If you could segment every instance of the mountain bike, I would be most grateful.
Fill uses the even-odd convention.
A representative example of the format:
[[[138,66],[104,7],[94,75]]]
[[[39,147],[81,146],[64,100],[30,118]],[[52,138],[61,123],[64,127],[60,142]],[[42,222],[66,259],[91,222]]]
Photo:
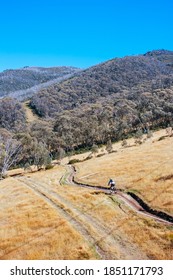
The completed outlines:
[[[110,194],[115,193],[116,193],[116,190],[115,185],[111,185],[113,186],[110,186]]]

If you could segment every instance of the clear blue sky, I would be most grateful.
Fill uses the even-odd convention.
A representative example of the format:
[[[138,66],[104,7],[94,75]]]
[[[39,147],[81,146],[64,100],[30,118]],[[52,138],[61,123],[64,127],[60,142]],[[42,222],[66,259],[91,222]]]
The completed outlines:
[[[121,57],[127,55],[140,54],[155,49],[166,49],[173,50],[173,1],[171,0],[105,0],[13,0],[0,0],[0,71],[11,68],[17,68],[25,66],[49,66],[70,65],[84,68],[104,61],[116,57]]]

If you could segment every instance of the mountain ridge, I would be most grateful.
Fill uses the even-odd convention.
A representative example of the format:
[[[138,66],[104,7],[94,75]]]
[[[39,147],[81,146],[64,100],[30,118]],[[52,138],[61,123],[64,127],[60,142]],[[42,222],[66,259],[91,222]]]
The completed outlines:
[[[33,87],[36,86],[40,85],[40,89],[42,88],[41,85],[45,86],[43,84],[51,81],[57,79],[57,83],[59,78],[62,81],[64,76],[64,80],[65,79],[81,70],[75,67],[69,67],[63,66],[59,67],[53,67],[49,68],[43,67],[25,67],[18,69],[7,69],[0,73],[0,96],[1,98],[5,96],[11,96],[17,98],[18,98],[17,92],[20,91],[18,96],[22,96],[22,90],[23,92],[24,97],[25,96],[27,92],[24,91],[28,90]],[[29,95],[32,95],[32,91],[31,89],[31,94]]]
[[[31,100],[31,104],[32,108],[35,108],[39,115],[44,116],[42,117],[48,116],[52,117],[54,114],[63,110],[69,110],[79,106],[79,105],[87,103],[94,103],[101,98],[109,98],[112,96],[120,98],[124,96],[125,91],[133,95],[133,92],[140,91],[151,91],[155,87],[167,87],[166,83],[173,86],[173,68],[154,57],[147,55],[139,55],[137,56],[129,56],[122,58],[116,58],[81,71],[78,75],[66,81],[59,84],[54,84],[46,89],[37,93]],[[44,105],[48,104],[51,101],[52,110],[44,109]],[[173,52],[171,52],[169,60],[173,62]]]
[[[173,69],[171,65],[173,61],[173,52],[154,51],[150,54],[113,59],[81,71],[76,71],[71,77],[52,84],[36,92],[27,103],[28,109],[32,109],[39,117],[35,116],[32,121],[28,121],[26,113],[26,105],[18,100],[8,96],[0,100],[0,137],[6,140],[10,136],[20,142],[23,149],[21,157],[18,161],[21,166],[35,164],[38,159],[50,161],[50,155],[54,158],[60,157],[66,152],[70,153],[81,149],[87,149],[96,145],[105,144],[134,136],[138,139],[136,143],[140,143],[140,138],[143,133],[147,134],[146,137],[151,137],[150,131],[160,128],[173,127]],[[28,73],[26,68],[24,73]],[[34,71],[30,69],[30,74]],[[35,69],[39,72],[39,68]],[[156,56],[159,56],[160,61]]]

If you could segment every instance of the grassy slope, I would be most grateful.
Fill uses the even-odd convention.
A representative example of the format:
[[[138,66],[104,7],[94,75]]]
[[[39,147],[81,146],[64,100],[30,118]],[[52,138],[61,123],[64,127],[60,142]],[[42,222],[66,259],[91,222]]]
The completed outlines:
[[[163,225],[149,218],[137,214],[114,196],[114,203],[111,198],[103,194],[99,194],[91,190],[69,186],[61,186],[58,182],[65,172],[65,168],[60,166],[45,172],[43,171],[26,175],[22,177],[27,182],[28,179],[46,188],[48,197],[52,198],[52,192],[62,197],[60,201],[54,196],[53,200],[63,208],[72,218],[75,217],[79,223],[87,229],[90,235],[94,238],[94,242],[89,242],[86,237],[75,230],[73,223],[69,223],[58,211],[45,202],[43,198],[39,197],[17,178],[8,178],[0,183],[0,197],[1,201],[0,224],[0,253],[1,259],[94,259],[99,258],[95,249],[96,242],[111,259],[173,259],[172,250],[173,242],[173,234],[172,227]],[[147,143],[137,147],[122,149],[120,143],[114,145],[118,152],[77,164],[78,170],[78,179],[85,182],[106,185],[108,178],[112,177],[116,179],[119,187],[134,189],[138,191],[140,196],[142,197],[152,205],[167,212],[172,213],[172,208],[171,199],[173,194],[171,188],[171,180],[161,181],[155,182],[154,180],[166,175],[170,174],[172,163],[172,153],[171,149],[173,138],[167,138],[159,142],[155,140],[166,132],[157,132],[155,137]],[[134,140],[129,140],[132,144]]]
[[[78,164],[78,178],[84,177],[84,178],[80,180],[93,184],[98,184],[106,186],[109,178],[114,178],[117,183],[118,188],[135,191],[138,195],[155,208],[166,211],[169,213],[173,214],[173,205],[172,201],[173,197],[173,190],[172,185],[173,177],[167,180],[166,176],[173,175],[172,169],[173,163],[173,152],[172,148],[173,144],[173,137],[168,137],[161,141],[157,141],[162,135],[166,135],[164,129],[162,131],[156,132],[154,137],[148,140],[140,146],[135,146],[127,148],[121,148],[120,143],[114,144],[114,150],[117,150],[117,153],[113,153],[108,155]],[[132,138],[128,143],[134,144]],[[88,177],[84,176],[94,173]]]
[[[12,178],[9,178],[0,183],[0,189],[1,208],[0,217],[0,258],[5,259],[74,259],[87,258],[91,259],[96,258],[95,252],[91,250],[86,242],[74,228],[53,209],[31,190],[27,189],[25,184],[19,182]],[[62,169],[58,169],[53,176],[56,181],[62,176]],[[70,243],[70,251],[68,245]]]

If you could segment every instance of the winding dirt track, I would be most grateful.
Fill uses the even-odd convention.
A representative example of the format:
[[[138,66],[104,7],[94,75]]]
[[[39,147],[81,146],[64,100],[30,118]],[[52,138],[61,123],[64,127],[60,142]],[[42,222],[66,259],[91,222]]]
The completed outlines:
[[[91,248],[94,248],[98,255],[100,259],[147,259],[147,256],[138,249],[134,244],[130,244],[127,240],[123,241],[119,236],[114,237],[111,233],[112,230],[110,228],[106,228],[103,224],[87,212],[81,211],[77,209],[75,205],[60,195],[53,191],[48,188],[47,184],[40,181],[35,182],[34,180],[27,177],[21,177],[17,179],[31,189],[38,195],[42,198],[50,205],[67,221],[78,231],[89,244],[91,244]],[[128,218],[122,221],[125,223]]]
[[[112,195],[117,196],[131,208],[135,211],[142,215],[144,215],[154,219],[155,220],[162,223],[170,225],[173,225],[173,217],[163,212],[160,212],[156,210],[151,209],[149,206],[140,199],[136,196],[133,197],[127,193],[125,193],[119,190],[117,190],[117,191],[111,194]],[[88,188],[103,192],[106,194],[110,194],[110,190],[107,188],[99,186],[94,186],[80,183],[75,180],[75,175],[76,171],[74,167],[70,165],[69,164],[67,174],[65,178],[65,182],[68,184],[71,184],[75,186]],[[147,207],[145,207],[141,206],[143,205]],[[137,197],[137,199],[133,198]],[[149,209],[148,211],[146,210]],[[154,213],[156,214],[151,214]]]
[[[49,184],[42,182],[41,179],[36,181],[28,176],[17,176],[15,180],[22,182],[26,187],[30,189],[52,207],[56,211],[58,215],[64,219],[63,223],[68,222],[88,243],[91,249],[95,251],[99,259],[107,260],[110,259],[148,259],[148,256],[143,252],[136,245],[129,242],[127,236],[119,236],[115,231],[121,227],[125,223],[129,220],[129,216],[119,204],[120,209],[124,212],[124,216],[118,224],[112,228],[107,228],[102,221],[97,220],[89,211],[83,211],[66,198],[53,190]],[[113,201],[113,197],[116,196],[134,211],[138,213],[149,217],[159,222],[169,225],[173,225],[173,223],[148,212],[130,195],[119,190],[118,190],[110,195],[110,190],[100,186],[93,186],[76,182],[75,177],[76,171],[74,167],[70,165],[66,166],[66,172],[60,181],[60,184],[71,185],[78,187],[88,188],[94,190],[107,194]],[[16,251],[19,249],[32,243],[35,239],[39,239],[42,235],[42,234],[15,248],[4,255],[9,255],[12,251]],[[43,234],[45,235],[51,231],[56,230],[54,228]],[[62,225],[61,221],[60,225]]]

